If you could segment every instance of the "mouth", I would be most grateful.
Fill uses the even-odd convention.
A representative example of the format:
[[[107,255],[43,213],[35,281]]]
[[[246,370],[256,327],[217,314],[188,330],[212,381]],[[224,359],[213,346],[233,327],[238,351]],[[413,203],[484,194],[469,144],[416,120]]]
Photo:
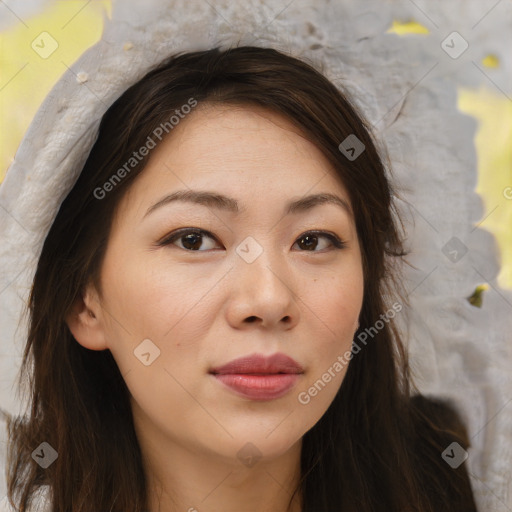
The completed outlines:
[[[236,359],[222,366],[211,369],[209,373],[213,375],[218,381],[238,395],[251,400],[261,401],[277,399],[287,394],[296,384],[303,372],[302,366],[294,360],[284,354],[279,353],[272,356],[253,355]]]

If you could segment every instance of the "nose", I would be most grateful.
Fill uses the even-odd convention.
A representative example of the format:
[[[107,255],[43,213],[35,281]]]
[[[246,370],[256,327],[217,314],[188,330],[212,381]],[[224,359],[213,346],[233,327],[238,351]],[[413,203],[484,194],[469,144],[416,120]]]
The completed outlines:
[[[230,276],[230,297],[226,312],[228,323],[236,329],[249,329],[257,326],[261,328],[287,330],[292,329],[299,321],[300,312],[296,290],[298,284],[290,268],[286,264],[285,256],[270,256],[270,250],[264,250],[256,260],[249,263],[239,256],[235,256],[235,264]]]

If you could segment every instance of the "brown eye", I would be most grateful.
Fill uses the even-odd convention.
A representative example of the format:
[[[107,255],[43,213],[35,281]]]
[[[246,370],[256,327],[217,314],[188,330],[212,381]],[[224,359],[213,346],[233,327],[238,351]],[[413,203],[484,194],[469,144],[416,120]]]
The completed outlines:
[[[216,239],[212,234],[204,230],[200,229],[183,228],[172,233],[158,243],[159,246],[166,246],[175,245],[179,248],[191,252],[204,252],[215,248]],[[346,247],[346,244],[335,235],[331,233],[319,231],[311,231],[303,234],[297,240],[294,245],[298,245],[301,251],[314,252],[322,252],[330,247],[334,247],[340,249]]]
[[[345,243],[340,240],[337,236],[331,233],[323,232],[307,232],[302,235],[298,238],[296,242],[302,250],[306,251],[315,252],[319,252],[323,251],[326,247],[333,246],[340,249],[345,247]],[[325,240],[327,240],[331,243],[326,245]],[[324,240],[324,243],[320,242],[319,244],[319,240]],[[320,245],[320,250],[316,250],[319,245]]]
[[[157,244],[163,246],[172,245],[172,244],[176,245],[181,249],[189,251],[203,252],[216,247],[211,243],[206,245],[211,247],[206,247],[206,249],[199,249],[205,245],[203,240],[207,239],[215,242],[215,239],[212,235],[205,231],[200,229],[195,229],[185,228],[174,232]],[[174,243],[178,241],[182,245]]]

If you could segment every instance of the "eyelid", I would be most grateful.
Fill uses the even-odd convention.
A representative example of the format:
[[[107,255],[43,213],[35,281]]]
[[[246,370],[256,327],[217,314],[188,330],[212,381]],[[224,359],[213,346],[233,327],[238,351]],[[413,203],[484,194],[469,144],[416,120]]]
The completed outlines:
[[[294,244],[302,237],[312,234],[313,235],[325,237],[331,241],[332,245],[338,249],[347,248],[347,243],[334,233],[330,231],[322,230],[307,230],[299,235]],[[322,252],[320,251],[310,251],[313,252]],[[309,252],[307,251],[300,251],[303,252]]]
[[[155,244],[159,246],[164,246],[171,245],[176,240],[188,233],[198,233],[204,236],[206,236],[220,243],[218,239],[210,232],[200,228],[187,227],[183,228],[180,228],[165,236]],[[294,245],[302,238],[309,235],[315,235],[315,236],[327,238],[336,249],[342,249],[347,247],[347,243],[334,233],[326,230],[317,230],[313,229],[302,232],[296,239],[293,244]],[[206,251],[192,251],[190,250],[186,252],[208,252]],[[302,252],[323,252],[321,251],[299,251]]]
[[[166,235],[160,240],[157,243],[158,246],[162,246],[169,245],[174,241],[178,239],[188,233],[192,232],[207,236],[218,242],[218,239],[210,232],[200,228],[187,227],[185,228],[181,228],[174,231]],[[199,252],[205,252],[203,251],[196,251]]]

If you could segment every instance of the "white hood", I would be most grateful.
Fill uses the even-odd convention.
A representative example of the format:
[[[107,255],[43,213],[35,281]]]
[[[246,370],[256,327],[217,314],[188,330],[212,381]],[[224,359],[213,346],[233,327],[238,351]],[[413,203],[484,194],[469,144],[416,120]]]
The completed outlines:
[[[457,110],[457,86],[495,86],[478,67],[483,51],[501,56],[502,67],[496,80],[503,92],[512,98],[511,61],[509,56],[512,10],[504,2],[488,13],[480,0],[455,0],[451,2],[399,1],[255,0],[251,1],[155,0],[141,2],[116,0],[111,21],[107,19],[102,39],[79,58],[57,83],[40,108],[24,138],[0,188],[0,353],[0,407],[14,415],[25,411],[13,387],[26,337],[26,323],[17,324],[28,294],[42,244],[61,203],[73,185],[94,142],[102,115],[120,94],[166,56],[178,51],[207,49],[213,46],[245,45],[270,46],[309,60],[335,82],[348,89],[374,128],[375,134],[387,147],[397,188],[406,202],[398,203],[405,217],[412,268],[404,269],[411,308],[397,317],[410,348],[411,360],[420,391],[455,400],[468,426],[472,446],[467,463],[480,510],[512,510],[512,488],[509,483],[512,464],[512,364],[512,293],[499,289],[496,283],[499,266],[495,241],[489,233],[475,226],[483,216],[482,201],[474,192],[477,177],[474,138],[477,123]],[[430,29],[429,35],[402,37],[386,32],[394,19],[405,20],[415,18]],[[483,281],[494,287],[486,293],[482,309],[471,306],[465,298]],[[458,43],[451,34],[456,29],[470,45],[460,57],[454,58],[447,49]],[[0,498],[6,493],[4,476],[0,480]],[[0,444],[0,464],[5,464],[4,446]],[[11,0],[8,4],[13,8],[25,2]]]

